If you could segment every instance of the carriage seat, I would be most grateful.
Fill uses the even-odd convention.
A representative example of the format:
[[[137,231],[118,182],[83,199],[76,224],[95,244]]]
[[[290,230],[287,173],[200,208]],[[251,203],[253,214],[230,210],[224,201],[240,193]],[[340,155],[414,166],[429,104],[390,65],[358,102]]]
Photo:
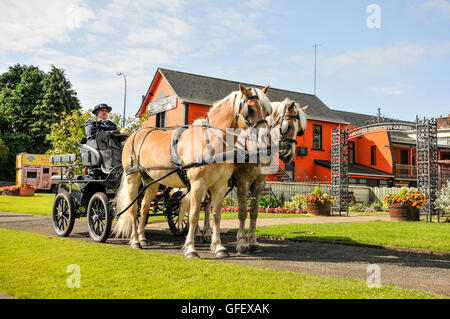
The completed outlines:
[[[99,150],[87,144],[83,144],[80,146],[81,158],[82,166],[85,167],[100,168],[100,167],[102,163],[102,156]]]

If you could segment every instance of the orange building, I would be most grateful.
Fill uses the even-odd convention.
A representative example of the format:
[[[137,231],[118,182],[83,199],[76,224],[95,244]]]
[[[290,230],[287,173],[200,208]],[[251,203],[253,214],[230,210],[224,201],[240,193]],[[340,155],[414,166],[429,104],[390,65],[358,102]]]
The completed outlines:
[[[329,109],[316,95],[271,88],[267,94],[271,101],[281,101],[288,97],[294,100],[302,106],[310,105],[306,113],[308,120],[305,134],[297,139],[296,157],[292,165],[285,165],[280,161],[276,161],[279,170],[268,176],[268,180],[318,181],[331,182],[331,131],[338,127],[351,129],[364,126],[367,121],[373,120],[375,116]],[[171,126],[192,124],[194,120],[205,116],[213,103],[225,97],[230,93],[237,90],[240,82],[221,79],[165,69],[159,67],[136,115],[141,118],[146,114],[150,114],[143,126],[167,127]],[[349,140],[349,184],[360,184],[372,186],[391,186],[399,184],[414,185],[416,179],[415,174],[415,141],[408,136],[397,133],[378,132],[354,138]],[[450,152],[450,147],[440,149],[441,157],[447,157]],[[258,85],[242,83],[249,87],[262,88],[265,83]]]

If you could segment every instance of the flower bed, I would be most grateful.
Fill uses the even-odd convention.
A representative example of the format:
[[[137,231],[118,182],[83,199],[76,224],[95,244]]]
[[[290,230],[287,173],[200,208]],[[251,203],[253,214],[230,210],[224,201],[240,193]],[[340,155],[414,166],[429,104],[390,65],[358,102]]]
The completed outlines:
[[[302,209],[288,209],[281,207],[277,207],[275,208],[258,208],[258,212],[261,213],[285,214],[306,214],[307,212],[306,210]],[[223,213],[227,213],[239,212],[239,208],[237,207],[223,207],[222,210]],[[247,212],[249,212],[251,208],[247,207]]]
[[[25,184],[23,185],[18,185],[8,186],[0,188],[0,195],[13,196],[34,196],[34,193],[36,189],[36,187],[31,185]]]

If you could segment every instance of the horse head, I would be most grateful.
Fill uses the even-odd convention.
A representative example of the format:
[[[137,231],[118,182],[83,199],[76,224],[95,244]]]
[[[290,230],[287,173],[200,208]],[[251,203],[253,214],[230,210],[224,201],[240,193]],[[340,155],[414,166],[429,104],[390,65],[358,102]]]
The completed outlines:
[[[272,113],[272,106],[266,94],[269,90],[269,86],[264,87],[263,89],[251,88],[247,88],[243,85],[239,83],[240,95],[240,99],[237,101],[235,109],[236,111],[235,116],[237,127],[246,132],[248,142],[247,149],[254,149],[267,148],[270,144],[269,126],[266,117]]]
[[[269,117],[269,121],[272,133],[275,135],[274,140],[279,146],[280,159],[286,164],[291,163],[295,156],[295,147],[297,143],[296,137],[304,135],[306,129],[307,119],[305,113],[309,106],[301,107],[294,101],[288,98],[281,102],[276,102],[271,104],[275,109],[274,113]]]

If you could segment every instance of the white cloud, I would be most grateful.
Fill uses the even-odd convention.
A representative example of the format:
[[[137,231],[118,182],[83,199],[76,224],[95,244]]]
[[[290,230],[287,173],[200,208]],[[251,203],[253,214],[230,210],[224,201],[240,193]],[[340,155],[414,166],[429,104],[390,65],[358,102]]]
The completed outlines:
[[[387,95],[395,96],[396,95],[403,95],[407,93],[408,93],[408,91],[403,89],[395,88],[397,87],[385,86],[373,86],[369,88],[370,90],[371,91],[376,94]]]
[[[408,67],[419,65],[433,61],[433,57],[447,56],[450,52],[450,43],[448,42],[428,46],[419,44],[405,43],[399,43],[387,48],[376,47],[359,50],[354,50],[332,56],[318,55],[318,69],[320,74],[329,77],[333,77],[350,82],[357,82],[379,78]],[[297,55],[289,57],[289,61],[299,64],[303,67],[303,70],[309,70],[314,60],[314,56]]]
[[[264,44],[258,44],[244,50],[244,54],[248,55],[249,56],[253,56],[266,54],[272,50],[273,48],[272,46]]]
[[[422,5],[423,8],[427,9],[434,10],[438,11],[447,17],[450,18],[450,2],[449,2],[445,0],[431,0],[424,2]]]
[[[46,1],[44,6],[42,1],[30,0],[26,1],[4,0],[0,2],[0,53],[13,52],[26,52],[32,50],[41,48],[48,44],[66,42],[70,42],[70,32],[82,27],[88,20],[94,18],[94,13],[80,0],[50,0]]]

